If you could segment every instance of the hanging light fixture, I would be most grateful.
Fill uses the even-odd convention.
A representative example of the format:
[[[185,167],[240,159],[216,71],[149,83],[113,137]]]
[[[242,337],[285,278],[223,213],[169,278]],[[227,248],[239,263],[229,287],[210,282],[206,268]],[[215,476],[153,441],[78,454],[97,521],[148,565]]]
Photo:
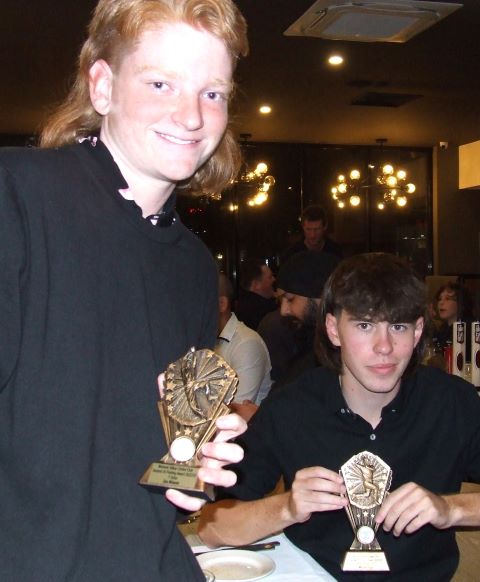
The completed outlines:
[[[267,174],[268,170],[267,164],[263,162],[259,162],[253,170],[252,170],[247,167],[240,177],[239,182],[253,188],[253,193],[247,199],[247,205],[251,207],[259,206],[265,203],[268,199],[270,189],[275,185],[275,178],[271,175]]]
[[[347,176],[341,173],[337,178],[337,182],[331,189],[331,193],[339,208],[345,208],[347,203],[353,207],[357,207],[361,205],[363,196],[363,190],[368,188],[375,192],[377,196],[377,209],[384,210],[388,205],[395,204],[401,208],[405,207],[408,202],[408,196],[415,192],[416,186],[411,182],[407,182],[407,172],[403,169],[396,169],[391,163],[387,163],[382,166],[380,173],[373,175],[374,166],[369,164],[370,175],[365,179],[362,180],[361,172],[357,169],[352,169]]]

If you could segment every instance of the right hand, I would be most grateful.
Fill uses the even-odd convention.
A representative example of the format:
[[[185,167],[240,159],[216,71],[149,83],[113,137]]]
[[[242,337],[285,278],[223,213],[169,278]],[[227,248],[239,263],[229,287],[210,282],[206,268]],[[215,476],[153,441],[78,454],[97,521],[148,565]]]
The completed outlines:
[[[342,477],[337,473],[331,470],[321,467],[308,467],[297,472],[290,493],[288,503],[288,509],[294,523],[306,522],[314,512],[332,511],[344,508],[348,503],[347,498],[342,496],[346,494],[346,488]]]

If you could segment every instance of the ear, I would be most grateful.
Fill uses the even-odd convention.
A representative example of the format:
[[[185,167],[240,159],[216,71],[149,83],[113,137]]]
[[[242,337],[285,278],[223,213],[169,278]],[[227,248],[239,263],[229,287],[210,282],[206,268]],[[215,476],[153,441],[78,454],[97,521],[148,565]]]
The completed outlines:
[[[424,318],[420,316],[415,323],[414,332],[414,348],[417,345],[422,335],[424,328]]]
[[[113,73],[107,62],[103,60],[97,60],[91,67],[89,71],[89,85],[90,97],[93,107],[102,116],[109,114],[111,103],[111,97],[113,82]]]
[[[338,330],[338,325],[337,318],[332,314],[328,313],[326,314],[325,325],[327,334],[331,343],[335,346],[340,347],[341,345]]]
[[[221,313],[225,313],[223,312],[227,311],[229,304],[228,298],[224,296],[219,296],[219,312]]]

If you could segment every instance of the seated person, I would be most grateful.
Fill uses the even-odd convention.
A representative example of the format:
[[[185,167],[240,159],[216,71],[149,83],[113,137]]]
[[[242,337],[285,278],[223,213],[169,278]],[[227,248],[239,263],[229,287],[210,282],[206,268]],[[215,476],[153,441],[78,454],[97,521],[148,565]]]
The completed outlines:
[[[456,321],[462,321],[470,324],[473,317],[472,312],[473,306],[471,297],[467,288],[461,284],[456,282],[450,282],[440,287],[435,296],[436,306],[436,313],[441,321],[440,325],[434,333],[434,342],[442,348],[446,346],[448,342],[453,342],[453,323]],[[470,349],[471,343],[470,330],[470,326],[467,324],[466,335],[466,359],[470,362]]]
[[[239,479],[232,492],[219,489],[226,498],[204,507],[199,528],[200,537],[210,546],[246,544],[283,530],[290,540],[313,557],[338,580],[450,580],[458,564],[458,550],[455,537],[455,526],[480,526],[480,493],[459,494],[462,481],[480,482],[480,400],[474,388],[462,379],[435,368],[420,366],[424,341],[423,332],[427,308],[425,288],[408,266],[390,254],[374,253],[354,256],[340,263],[324,289],[316,344],[324,367],[309,370],[293,383],[273,392],[262,404],[242,439],[245,449],[245,459],[235,468]],[[376,455],[392,468],[393,476],[390,493],[374,518],[379,527],[376,535],[389,563],[390,572],[364,575],[341,571],[340,564],[353,539],[353,532],[346,514],[346,487],[338,469],[353,456],[364,451]],[[285,480],[285,491],[266,497],[281,477]]]
[[[267,347],[258,333],[239,321],[231,309],[233,294],[233,288],[226,274],[219,273],[219,333],[215,350],[235,371],[239,379],[238,387],[234,401],[240,405],[247,401],[257,404],[268,394],[272,383],[270,377],[271,365]],[[242,406],[234,406],[233,409],[245,418],[242,414]]]
[[[240,290],[238,299],[234,310],[237,318],[250,328],[256,331],[261,320],[268,313],[275,310],[277,307],[274,288],[275,278],[269,266],[262,259],[251,258],[242,262],[240,268]]]

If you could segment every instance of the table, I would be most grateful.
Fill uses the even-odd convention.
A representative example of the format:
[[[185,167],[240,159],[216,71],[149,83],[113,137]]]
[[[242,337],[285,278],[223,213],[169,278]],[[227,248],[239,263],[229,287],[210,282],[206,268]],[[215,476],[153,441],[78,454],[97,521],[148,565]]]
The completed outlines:
[[[335,579],[325,570],[308,554],[302,551],[288,540],[284,533],[266,538],[261,542],[278,541],[281,543],[273,550],[269,550],[261,552],[273,559],[276,565],[275,571],[271,574],[261,579],[267,582],[292,582],[292,580],[305,582],[334,581]],[[208,547],[201,544],[201,539],[197,536],[192,534],[185,537],[194,551],[209,551]]]

